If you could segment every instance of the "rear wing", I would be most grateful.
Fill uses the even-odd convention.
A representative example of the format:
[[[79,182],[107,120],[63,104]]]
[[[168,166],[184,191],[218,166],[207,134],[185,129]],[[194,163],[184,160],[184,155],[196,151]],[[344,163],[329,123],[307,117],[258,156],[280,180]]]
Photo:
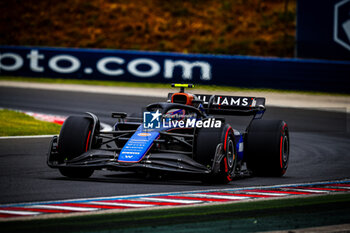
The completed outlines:
[[[250,97],[232,96],[214,95],[198,94],[194,94],[196,98],[192,102],[201,103],[208,114],[231,115],[255,115],[255,117],[259,117],[264,113],[265,109],[265,98],[261,97]],[[171,100],[173,93],[168,93],[168,100]]]
[[[259,97],[249,97],[233,96],[213,95],[209,95],[197,94],[196,97],[202,102],[203,106],[207,111],[207,112],[212,114],[231,115],[254,115],[261,111],[265,111],[265,98]]]

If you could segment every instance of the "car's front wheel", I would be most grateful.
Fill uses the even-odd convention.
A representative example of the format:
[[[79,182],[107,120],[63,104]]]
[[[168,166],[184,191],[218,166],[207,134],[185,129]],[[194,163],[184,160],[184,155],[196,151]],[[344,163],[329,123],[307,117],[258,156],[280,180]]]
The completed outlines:
[[[208,176],[204,177],[203,180],[206,183],[215,183],[224,184],[230,182],[234,176],[234,172],[236,168],[237,160],[236,148],[234,138],[233,130],[230,125],[226,124],[220,128],[205,128],[197,129],[194,148],[194,153],[196,161],[204,165],[212,170],[212,173]]]
[[[61,161],[68,161],[75,158],[79,156],[88,150],[90,146],[92,136],[92,130],[93,124],[92,119],[88,117],[78,116],[69,116],[65,121],[61,129],[58,141],[58,150],[59,156]],[[64,176],[72,178],[88,178],[93,174],[94,170],[90,168],[83,168],[63,167],[59,169],[60,173]]]

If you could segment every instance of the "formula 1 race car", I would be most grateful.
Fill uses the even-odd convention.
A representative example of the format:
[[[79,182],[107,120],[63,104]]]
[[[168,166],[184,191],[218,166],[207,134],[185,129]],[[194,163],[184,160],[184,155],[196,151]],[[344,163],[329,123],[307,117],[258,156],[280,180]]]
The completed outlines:
[[[169,93],[167,102],[159,102],[148,105],[144,111],[142,118],[128,117],[126,113],[120,112],[112,113],[112,117],[117,119],[112,131],[103,131],[100,126],[100,122],[96,115],[89,113],[83,116],[71,116],[66,119],[58,137],[54,136],[50,144],[47,162],[51,168],[58,168],[62,175],[71,178],[88,178],[93,174],[94,170],[103,169],[118,171],[132,171],[170,173],[190,175],[207,183],[227,183],[243,174],[261,176],[281,176],[285,173],[288,166],[289,154],[289,131],[286,122],[279,120],[261,120],[265,110],[265,98],[191,94],[185,92],[185,88],[193,87],[193,84],[171,84],[182,89],[177,93]],[[253,116],[245,131],[241,132],[232,128],[223,118],[218,116],[230,115]]]

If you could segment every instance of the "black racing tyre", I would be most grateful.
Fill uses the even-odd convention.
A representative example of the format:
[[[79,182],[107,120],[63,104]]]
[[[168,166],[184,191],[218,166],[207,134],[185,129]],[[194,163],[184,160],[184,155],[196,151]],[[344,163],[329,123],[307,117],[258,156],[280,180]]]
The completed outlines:
[[[279,120],[253,120],[248,130],[248,133],[246,137],[245,152],[245,156],[248,169],[252,171],[255,176],[268,176],[279,177],[284,175],[288,167],[289,155],[289,147],[290,143],[289,138],[289,130],[286,122]]]
[[[215,173],[208,176],[203,179],[203,182],[208,183],[215,183],[224,184],[230,182],[232,179],[237,162],[236,149],[234,138],[233,130],[230,125],[227,124],[220,128],[203,128],[197,129],[196,135],[194,143],[194,152],[195,160],[200,163],[209,168],[212,168],[217,148],[220,143],[222,143],[223,151],[222,151],[224,155],[220,161],[219,170]]]
[[[61,129],[58,141],[58,152],[60,157],[62,161],[66,160],[70,160],[81,155],[89,149],[89,143],[91,139],[92,135],[91,136],[93,124],[91,119],[87,117],[77,116],[69,116],[65,121]],[[93,174],[94,170],[89,168],[71,168],[66,167],[62,168],[59,168],[60,173],[64,176],[72,178],[88,178]]]

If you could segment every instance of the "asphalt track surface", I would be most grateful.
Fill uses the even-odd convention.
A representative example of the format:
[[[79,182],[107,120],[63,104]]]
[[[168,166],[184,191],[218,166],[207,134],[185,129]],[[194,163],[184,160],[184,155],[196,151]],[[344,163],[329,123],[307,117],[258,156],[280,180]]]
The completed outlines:
[[[296,109],[280,107],[268,107],[264,119],[283,119],[288,123],[291,137],[291,150],[289,167],[284,177],[279,178],[257,177],[245,178],[233,181],[226,185],[205,185],[198,181],[190,180],[181,180],[165,178],[143,177],[130,173],[103,171],[96,171],[91,178],[75,180],[62,177],[57,170],[49,168],[46,164],[46,155],[49,144],[50,138],[14,139],[0,139],[0,204],[37,201],[43,201],[80,198],[171,192],[214,189],[219,188],[233,188],[268,185],[291,184],[318,181],[334,180],[346,178],[350,178],[350,133],[349,129],[350,118],[346,111],[340,112],[334,112],[319,110]],[[141,113],[141,108],[150,103],[165,100],[157,98],[110,95],[86,93],[55,91],[0,87],[0,108],[6,108],[61,115],[74,115],[89,111],[97,114],[101,121],[112,125],[114,121],[109,115],[114,111],[121,111],[129,113]],[[232,117],[228,120],[234,128],[243,130],[249,121],[249,117]]]

